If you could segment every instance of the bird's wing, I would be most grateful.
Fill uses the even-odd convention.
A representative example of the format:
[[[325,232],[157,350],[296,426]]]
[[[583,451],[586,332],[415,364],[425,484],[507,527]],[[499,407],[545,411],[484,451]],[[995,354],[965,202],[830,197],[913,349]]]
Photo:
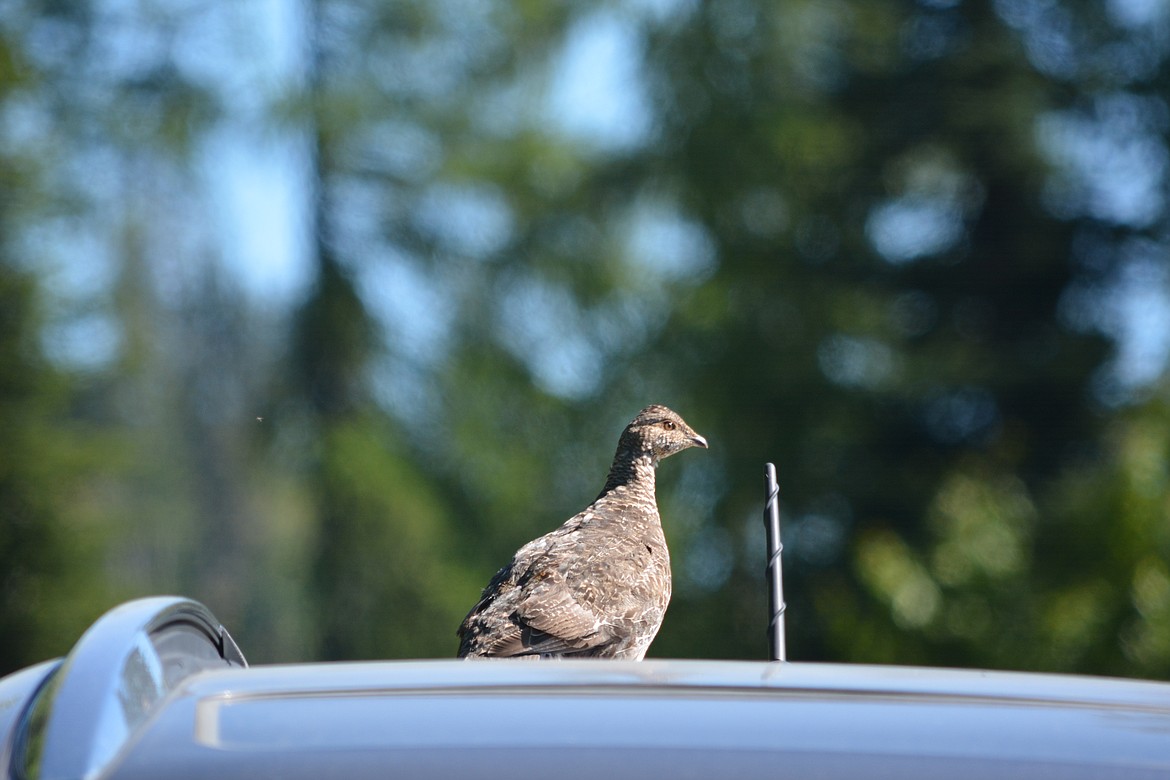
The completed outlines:
[[[649,548],[637,537],[607,535],[597,535],[587,541],[569,534],[546,551],[531,577],[521,580],[522,597],[515,611],[516,616],[526,629],[524,639],[533,651],[548,653],[557,652],[584,653],[612,642],[616,638],[617,623],[637,618],[634,614],[649,597],[642,592],[650,558]]]
[[[544,562],[550,550],[557,547],[559,542],[579,524],[579,517],[574,517],[563,526],[526,544],[517,551],[512,560],[495,574],[482,592],[481,597],[468,613],[457,632],[463,642],[463,650],[474,647],[475,654],[502,657],[540,654],[528,647],[528,642],[533,640],[534,632],[518,615],[517,605],[525,600],[529,592],[527,586],[539,572],[544,571]],[[537,635],[535,640],[545,645],[547,638]]]
[[[480,598],[469,611],[458,631],[461,636],[467,631],[473,618],[482,613],[490,611],[494,603],[502,596],[515,588],[520,580],[529,576],[534,566],[543,556],[550,546],[554,544],[556,537],[563,529],[558,530],[533,540],[522,547],[515,553],[511,561],[496,572],[482,592]]]
[[[474,634],[480,654],[497,656],[588,655],[614,641],[616,628],[611,613],[618,609],[625,623],[639,620],[633,612],[640,603],[633,590],[641,592],[649,559],[649,549],[638,536],[627,537],[621,534],[588,534],[581,526],[590,516],[588,509],[552,532],[529,543],[518,551],[511,562],[495,575],[459,629],[460,637]]]
[[[511,657],[529,654],[528,649],[523,645],[521,627],[513,622],[509,621],[503,621],[494,625],[492,631],[478,635],[475,639],[475,655],[499,657]]]
[[[522,639],[530,652],[547,653],[581,652],[604,644],[610,637],[604,622],[604,614],[583,602],[578,592],[567,584],[560,573],[554,571],[527,585],[525,597],[517,607],[516,615],[522,625]]]

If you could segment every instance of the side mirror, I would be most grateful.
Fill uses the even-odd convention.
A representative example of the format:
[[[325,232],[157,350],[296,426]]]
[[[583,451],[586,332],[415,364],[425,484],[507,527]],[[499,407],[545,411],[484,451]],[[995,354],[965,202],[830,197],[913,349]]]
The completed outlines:
[[[177,597],[154,597],[128,602],[106,613],[89,628],[34,697],[23,718],[11,755],[12,775],[30,780],[75,780],[96,777],[167,694],[186,679],[205,669],[248,666],[232,637],[203,604]]]

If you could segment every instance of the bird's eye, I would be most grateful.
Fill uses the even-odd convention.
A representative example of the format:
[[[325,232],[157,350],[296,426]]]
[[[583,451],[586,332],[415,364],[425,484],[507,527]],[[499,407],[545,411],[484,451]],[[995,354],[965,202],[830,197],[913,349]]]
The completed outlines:
[[[662,426],[667,430],[675,430],[677,426],[674,422],[669,420],[662,421]]]

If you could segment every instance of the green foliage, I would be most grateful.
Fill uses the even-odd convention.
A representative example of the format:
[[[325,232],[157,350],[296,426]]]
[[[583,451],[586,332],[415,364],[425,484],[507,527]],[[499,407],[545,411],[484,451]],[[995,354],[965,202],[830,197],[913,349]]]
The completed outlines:
[[[312,591],[316,606],[313,630],[320,638],[316,652],[326,659],[441,656],[451,653],[453,629],[465,610],[457,594],[472,583],[451,560],[453,529],[447,510],[422,473],[394,448],[398,436],[386,416],[367,401],[357,387],[370,358],[369,318],[343,271],[325,262],[316,287],[297,320],[297,363],[303,367],[295,387],[305,402],[315,439],[315,456],[307,463],[311,492],[315,500],[316,526],[312,542]]]
[[[100,609],[103,587],[90,568],[97,559],[104,539],[101,531],[69,511],[70,494],[77,480],[78,453],[87,444],[59,420],[63,398],[61,378],[46,364],[35,340],[38,296],[33,278],[0,261],[0,442],[0,569],[3,573],[0,591],[0,668],[13,669],[64,651]]]
[[[319,533],[316,545],[316,590],[321,600],[321,653],[324,658],[439,657],[452,653],[452,630],[466,610],[459,591],[474,591],[475,583],[451,561],[452,524],[444,506],[428,487],[424,474],[387,448],[394,434],[374,417],[358,418],[329,427],[323,442]]]

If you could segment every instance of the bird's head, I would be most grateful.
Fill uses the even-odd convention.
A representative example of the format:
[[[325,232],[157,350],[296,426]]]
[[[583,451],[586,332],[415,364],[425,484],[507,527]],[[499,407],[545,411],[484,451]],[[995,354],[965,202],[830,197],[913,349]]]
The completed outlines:
[[[651,405],[642,410],[629,424],[623,432],[621,438],[621,445],[635,453],[650,454],[655,464],[660,460],[684,449],[696,446],[708,449],[708,441],[692,429],[677,413],[662,405]]]

